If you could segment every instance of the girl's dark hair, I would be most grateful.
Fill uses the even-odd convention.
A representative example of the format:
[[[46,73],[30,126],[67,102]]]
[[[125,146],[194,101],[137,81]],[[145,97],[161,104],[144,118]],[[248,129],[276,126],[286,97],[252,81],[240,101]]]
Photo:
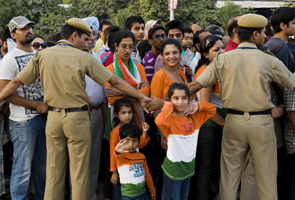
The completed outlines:
[[[112,28],[110,30],[108,37],[108,47],[110,48],[111,52],[115,52],[115,41],[116,35],[121,29],[120,27],[116,26],[112,26]]]
[[[39,38],[43,40],[44,41],[45,41],[43,37],[40,35],[34,35],[34,39],[37,38]]]
[[[134,44],[135,44],[135,37],[133,33],[129,30],[127,29],[125,29],[120,31],[116,34],[115,41],[116,45],[117,44],[118,47],[119,45],[124,38],[131,38]]]
[[[114,102],[114,106],[113,104],[114,109],[113,113],[116,114],[114,113],[118,114],[122,106],[128,107],[132,107],[131,108],[134,115],[134,109],[133,104],[131,99],[127,97],[123,97],[125,98],[118,99]],[[114,117],[114,120],[113,118],[112,123],[113,127],[117,126],[120,122],[118,117]]]
[[[209,59],[204,56],[204,53],[209,53],[209,50],[215,45],[216,41],[221,40],[222,42],[222,38],[217,35],[211,35],[207,36],[201,41],[200,46],[200,50],[201,58],[198,63],[198,64],[195,69],[195,72],[197,72],[199,68],[203,65],[208,65],[210,63]]]
[[[181,43],[180,45],[179,41],[173,38],[167,38],[169,39],[165,39],[162,43],[160,51],[161,51],[161,55],[163,55],[163,51],[166,45],[171,45],[171,44],[175,45],[178,49],[180,53],[182,52]]]
[[[171,98],[174,92],[174,90],[185,90],[185,92],[189,99],[190,95],[190,93],[189,89],[187,85],[183,83],[179,83],[175,82],[176,83],[172,83],[169,88],[168,93],[168,99],[171,100]]]
[[[136,138],[134,137],[138,138],[138,142],[140,140],[141,134],[140,128],[137,125],[133,124],[126,124],[121,127],[120,126],[119,133],[120,139],[123,139],[129,136],[131,138]]]

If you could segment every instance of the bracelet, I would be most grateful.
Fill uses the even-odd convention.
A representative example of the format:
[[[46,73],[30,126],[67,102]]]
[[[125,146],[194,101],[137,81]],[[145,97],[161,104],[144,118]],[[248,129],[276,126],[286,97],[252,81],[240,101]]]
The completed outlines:
[[[0,114],[2,114],[4,117],[5,118],[8,116],[1,111]]]

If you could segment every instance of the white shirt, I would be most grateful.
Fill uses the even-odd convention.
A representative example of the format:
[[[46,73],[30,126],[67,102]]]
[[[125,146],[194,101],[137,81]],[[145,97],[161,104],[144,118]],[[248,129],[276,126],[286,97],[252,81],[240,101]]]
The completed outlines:
[[[2,61],[0,69],[0,80],[11,80],[22,70],[35,54],[35,51],[28,53],[17,48],[15,48],[6,54]],[[39,79],[38,78],[35,82],[28,86],[24,85],[20,86],[14,93],[18,95],[29,99],[38,101],[43,102],[43,96],[44,96]],[[40,114],[36,109],[27,107],[19,106],[10,103],[10,119],[14,121],[24,121],[32,118]]]
[[[103,86],[101,86],[92,80],[89,76],[85,75],[86,89],[85,89],[88,95],[91,100],[90,106],[94,106],[95,107],[100,105],[106,98],[106,94],[105,87]],[[101,62],[101,60],[99,56],[91,50],[92,55],[95,57]]]

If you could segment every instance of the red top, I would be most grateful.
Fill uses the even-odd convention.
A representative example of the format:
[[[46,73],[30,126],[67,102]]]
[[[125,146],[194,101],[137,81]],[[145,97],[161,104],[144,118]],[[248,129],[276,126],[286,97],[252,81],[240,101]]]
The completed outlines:
[[[225,52],[233,50],[237,48],[238,46],[238,44],[234,42],[230,39],[228,43],[225,48]]]

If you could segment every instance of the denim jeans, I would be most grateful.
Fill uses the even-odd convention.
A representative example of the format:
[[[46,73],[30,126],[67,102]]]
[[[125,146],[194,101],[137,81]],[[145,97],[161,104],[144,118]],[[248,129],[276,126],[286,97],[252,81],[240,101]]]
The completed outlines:
[[[182,181],[175,181],[167,177],[163,171],[163,183],[162,196],[162,200],[185,200],[188,198],[190,187],[190,182],[191,178],[186,179]]]
[[[221,143],[222,135],[222,128],[214,127],[205,124],[201,126],[199,135],[198,142],[196,157],[196,172],[194,176],[191,181],[190,192],[190,200],[211,200],[211,187],[215,170],[221,171],[219,166],[220,164]]]
[[[122,196],[122,200],[149,200],[149,198],[146,191],[145,193],[144,193],[144,194],[137,197],[132,197]]]
[[[10,131],[11,139],[13,143],[14,152],[13,154],[14,158],[10,183],[11,198],[14,200],[26,200],[28,199],[27,195],[31,173],[32,169],[35,189],[35,200],[41,200],[44,198],[44,194],[46,178],[46,142],[45,129],[46,119],[40,116],[38,116],[31,119],[24,121],[19,122],[10,120]]]
[[[113,185],[113,193],[112,198],[113,200],[117,200],[122,199],[121,186],[121,185],[118,181],[117,185]]]

